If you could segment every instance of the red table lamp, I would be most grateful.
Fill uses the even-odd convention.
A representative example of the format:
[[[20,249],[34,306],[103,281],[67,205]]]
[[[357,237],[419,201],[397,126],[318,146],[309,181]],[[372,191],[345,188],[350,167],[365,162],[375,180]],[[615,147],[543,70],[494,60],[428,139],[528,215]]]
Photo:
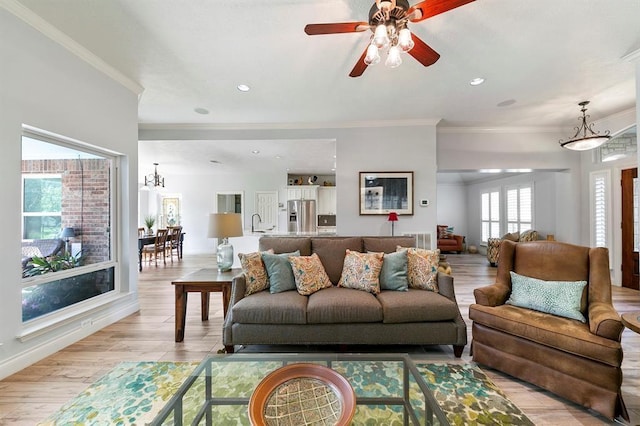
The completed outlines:
[[[391,226],[392,236],[394,236],[394,223],[396,220],[397,222],[399,218],[397,213],[395,212],[390,212],[388,216],[388,221],[392,222],[391,223]]]

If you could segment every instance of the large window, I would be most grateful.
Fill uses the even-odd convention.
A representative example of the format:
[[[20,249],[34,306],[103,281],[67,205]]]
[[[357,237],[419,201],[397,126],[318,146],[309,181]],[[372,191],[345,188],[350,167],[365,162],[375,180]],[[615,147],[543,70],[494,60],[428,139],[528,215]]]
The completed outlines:
[[[22,224],[22,317],[24,322],[35,320],[44,316],[67,316],[83,309],[81,305],[116,290],[115,273],[116,264],[112,250],[115,245],[115,224],[113,212],[115,187],[114,182],[116,157],[79,142],[25,128],[22,140]]]
[[[506,206],[507,232],[511,233],[516,232],[520,233],[532,229],[533,214],[532,213],[533,202],[532,195],[532,185],[527,185],[523,186],[506,188]]]
[[[482,241],[485,242],[490,238],[498,238],[500,235],[500,195],[499,191],[489,191],[481,194],[481,205],[482,237]]]

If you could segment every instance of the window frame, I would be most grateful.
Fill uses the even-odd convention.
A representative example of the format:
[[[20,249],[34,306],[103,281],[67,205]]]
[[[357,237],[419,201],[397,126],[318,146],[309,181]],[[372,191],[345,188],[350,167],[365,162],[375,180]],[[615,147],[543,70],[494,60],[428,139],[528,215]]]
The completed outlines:
[[[97,156],[110,161],[109,174],[109,236],[108,240],[109,248],[109,259],[69,269],[21,279],[21,290],[30,287],[94,272],[113,268],[113,282],[114,288],[104,293],[45,314],[41,316],[22,322],[22,331],[17,337],[23,342],[43,333],[50,329],[61,327],[72,319],[85,316],[92,312],[97,311],[123,297],[120,267],[121,248],[119,238],[119,219],[120,215],[118,197],[118,183],[120,179],[122,156],[112,151],[29,126],[23,124],[22,139],[24,137]]]
[[[492,188],[484,190],[480,191],[481,223],[481,239],[482,243],[486,244],[489,238],[499,238],[502,229],[501,212],[502,198],[500,189]],[[493,220],[492,202],[492,196],[497,193],[498,201],[497,213],[498,215],[498,220]],[[488,219],[484,219],[483,215],[484,213],[484,203],[483,196],[488,196],[488,206],[489,212]],[[492,231],[494,223],[497,223],[497,228],[498,230],[497,235],[493,235]],[[485,239],[485,223],[488,224],[488,235],[486,235],[487,239]]]
[[[534,215],[535,208],[534,189],[534,182],[530,182],[526,183],[513,185],[504,186],[504,218],[505,232],[516,232],[519,234],[528,230],[534,229],[535,218]],[[522,220],[522,190],[527,189],[530,191],[529,207],[530,205],[530,221],[526,221]],[[509,192],[516,191],[516,216],[517,216],[516,220],[511,220],[509,213]]]
[[[30,212],[25,212],[25,191],[26,187],[25,182],[28,179],[39,179],[58,178],[62,181],[62,174],[56,173],[22,173],[22,177],[21,182],[22,186],[21,193],[21,212],[22,220],[21,224],[22,228],[21,233],[23,240],[32,240],[32,238],[26,238],[26,230],[25,221],[26,217],[58,217],[62,218],[62,210],[56,212],[52,211]]]
[[[590,219],[590,247],[609,247],[612,241],[613,224],[612,217],[612,201],[613,195],[611,181],[612,181],[610,169],[602,169],[604,170],[593,171],[589,173]],[[602,211],[599,212],[599,205],[596,192],[596,181],[602,179],[603,190],[605,199],[602,204]],[[598,215],[604,215],[604,219],[601,220],[605,229],[601,232],[604,236],[600,237],[596,234],[600,233],[597,228]],[[602,245],[598,242],[600,238],[604,238],[604,244]]]

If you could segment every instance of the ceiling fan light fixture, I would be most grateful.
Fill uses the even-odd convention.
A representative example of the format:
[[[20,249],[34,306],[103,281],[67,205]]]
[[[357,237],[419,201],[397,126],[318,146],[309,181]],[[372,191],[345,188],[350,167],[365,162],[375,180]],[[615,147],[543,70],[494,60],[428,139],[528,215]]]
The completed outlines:
[[[576,151],[584,151],[596,148],[607,142],[611,137],[609,134],[609,130],[607,130],[602,134],[593,130],[593,123],[587,124],[588,115],[586,115],[586,107],[589,103],[589,101],[583,101],[578,104],[581,106],[582,117],[579,118],[580,124],[576,129],[575,135],[571,138],[567,140],[560,140],[559,142],[561,147]]]
[[[375,30],[374,35],[372,42],[376,47],[381,48],[385,47],[389,45],[390,41],[389,37],[387,33],[387,26],[383,23],[377,26]]]
[[[380,62],[380,57],[378,49],[376,45],[372,44],[370,44],[367,49],[367,52],[364,61],[367,65],[374,65]]]
[[[402,60],[400,54],[400,48],[396,45],[397,46],[392,46],[389,50],[386,61],[385,60],[385,65],[391,68],[395,68],[401,65],[402,64]]]
[[[411,33],[409,29],[405,27],[399,31],[398,36],[398,45],[403,52],[408,52],[413,48],[415,44],[412,38]]]

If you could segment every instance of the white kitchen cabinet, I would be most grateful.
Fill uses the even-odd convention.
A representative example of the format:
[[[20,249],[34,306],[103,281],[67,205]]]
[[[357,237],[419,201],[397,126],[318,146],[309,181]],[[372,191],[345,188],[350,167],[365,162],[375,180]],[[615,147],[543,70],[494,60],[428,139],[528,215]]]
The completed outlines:
[[[290,200],[304,199],[305,200],[318,200],[318,185],[299,185],[295,186],[287,186],[287,199]]]
[[[322,186],[318,188],[318,192],[317,211],[319,215],[335,215],[337,209],[336,186]]]

